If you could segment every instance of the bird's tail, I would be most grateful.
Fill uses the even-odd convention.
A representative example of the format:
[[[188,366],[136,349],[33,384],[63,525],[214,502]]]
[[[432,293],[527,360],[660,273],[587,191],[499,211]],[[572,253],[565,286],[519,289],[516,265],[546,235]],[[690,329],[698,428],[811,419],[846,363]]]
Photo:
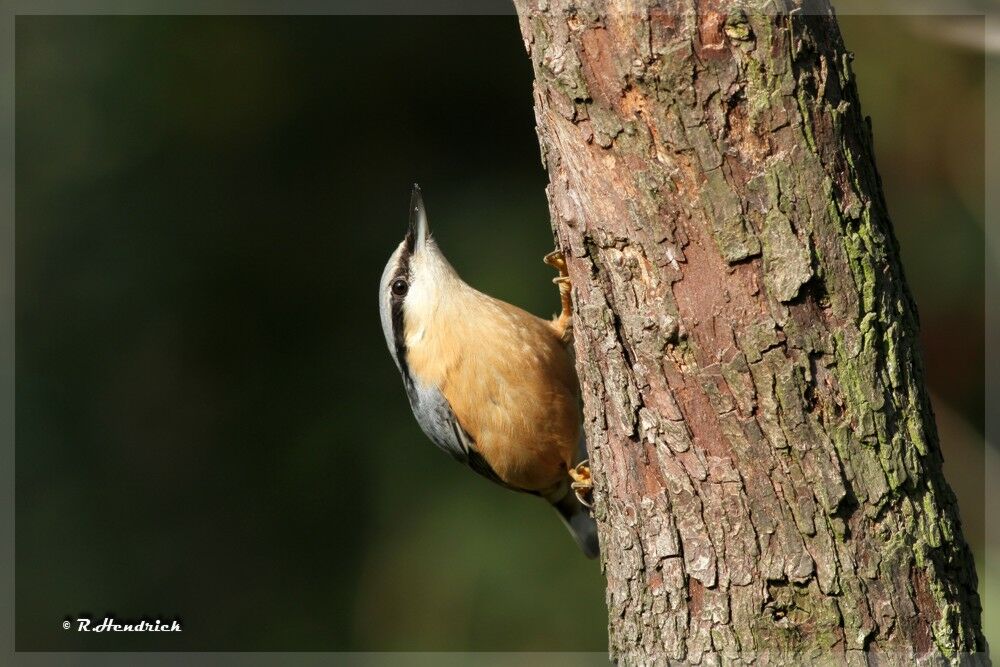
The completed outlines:
[[[569,491],[559,500],[552,503],[586,557],[593,559],[600,555],[596,523],[590,514],[589,509],[581,504],[572,490]]]

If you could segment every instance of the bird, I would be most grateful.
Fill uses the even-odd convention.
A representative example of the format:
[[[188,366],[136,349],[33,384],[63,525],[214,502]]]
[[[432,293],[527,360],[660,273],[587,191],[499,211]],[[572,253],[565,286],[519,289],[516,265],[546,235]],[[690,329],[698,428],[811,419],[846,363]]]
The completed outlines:
[[[558,286],[562,311],[549,321],[476,290],[461,279],[431,235],[420,187],[412,187],[407,231],[383,270],[379,290],[380,317],[388,350],[399,371],[413,415],[426,436],[441,450],[483,477],[510,490],[538,496],[552,505],[587,558],[600,556],[596,524],[590,512],[591,479],[582,429],[579,385],[571,352],[572,330],[571,286],[564,255],[557,249],[543,259],[560,273],[553,281]]]

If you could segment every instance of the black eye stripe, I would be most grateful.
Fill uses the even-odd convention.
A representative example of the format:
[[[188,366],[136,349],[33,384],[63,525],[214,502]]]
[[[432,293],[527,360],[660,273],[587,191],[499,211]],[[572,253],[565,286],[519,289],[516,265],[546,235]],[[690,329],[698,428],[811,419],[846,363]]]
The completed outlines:
[[[412,382],[409,373],[405,343],[403,302],[405,294],[401,295],[396,294],[393,287],[397,282],[402,281],[408,283],[408,266],[405,257],[402,269],[391,281],[389,290],[391,307],[392,327],[394,334],[394,343],[397,357],[404,381],[407,386]]]

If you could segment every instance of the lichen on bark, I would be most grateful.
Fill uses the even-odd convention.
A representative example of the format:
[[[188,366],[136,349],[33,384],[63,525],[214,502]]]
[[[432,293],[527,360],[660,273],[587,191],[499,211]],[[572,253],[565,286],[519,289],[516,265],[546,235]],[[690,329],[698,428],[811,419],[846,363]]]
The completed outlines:
[[[847,52],[828,3],[691,1],[611,4],[546,0],[514,0],[535,74],[535,105],[554,231],[568,258],[576,303],[575,336],[607,586],[611,656],[628,664],[828,660],[852,664],[950,660],[984,649],[974,567],[960,528],[954,497],[942,478],[940,453],[917,346],[917,313],[905,282]]]

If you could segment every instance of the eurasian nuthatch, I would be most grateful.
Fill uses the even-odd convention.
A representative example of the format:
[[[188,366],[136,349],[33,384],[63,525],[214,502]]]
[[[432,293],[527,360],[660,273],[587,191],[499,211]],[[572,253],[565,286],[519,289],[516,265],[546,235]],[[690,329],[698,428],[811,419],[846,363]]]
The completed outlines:
[[[563,256],[557,250],[544,259],[559,271],[558,283],[563,311],[550,322],[473,289],[459,277],[430,235],[420,188],[413,186],[408,232],[389,260],[382,274],[379,297],[381,320],[389,350],[400,371],[411,408],[421,429],[438,447],[479,474],[507,488],[540,496],[554,506],[586,555],[593,558],[599,554],[595,523],[582,499],[589,487],[589,469],[585,466],[577,378],[569,348],[572,310],[569,281]]]

